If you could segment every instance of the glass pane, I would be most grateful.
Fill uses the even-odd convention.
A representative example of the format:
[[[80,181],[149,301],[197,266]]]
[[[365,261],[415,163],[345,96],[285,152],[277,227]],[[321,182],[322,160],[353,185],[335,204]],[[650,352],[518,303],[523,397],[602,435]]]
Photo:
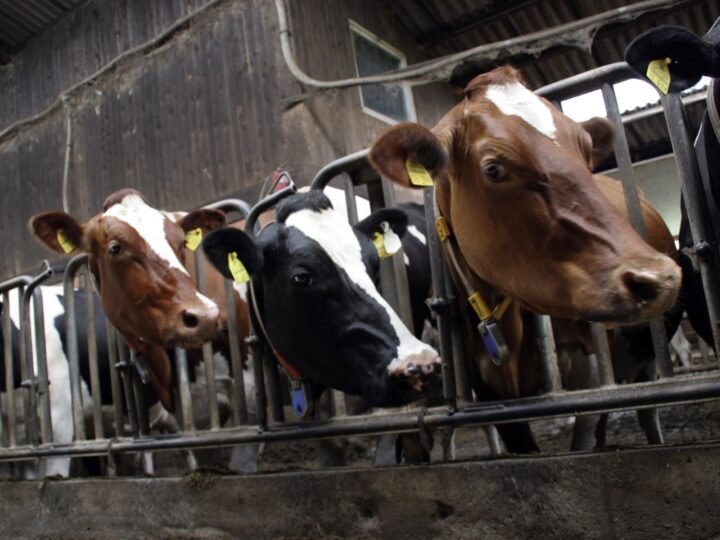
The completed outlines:
[[[360,87],[364,107],[397,121],[407,121],[407,111],[403,89],[399,86],[379,85],[369,85]],[[401,59],[377,45],[363,36],[353,32],[357,66],[359,76],[369,76],[401,67]]]

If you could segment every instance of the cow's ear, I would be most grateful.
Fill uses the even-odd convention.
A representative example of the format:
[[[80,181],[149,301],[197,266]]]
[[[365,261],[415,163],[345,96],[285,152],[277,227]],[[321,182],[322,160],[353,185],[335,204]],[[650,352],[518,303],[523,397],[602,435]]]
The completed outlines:
[[[87,250],[84,238],[84,227],[71,216],[62,212],[48,212],[33,216],[29,221],[28,225],[31,233],[39,242],[49,249],[63,255],[76,253]]]
[[[635,38],[626,49],[624,55],[626,61],[636,73],[656,86],[664,93],[681,91],[691,87],[699,81],[702,75],[713,77],[720,77],[720,30],[712,29],[702,38],[680,26],[664,25],[649,30]]]
[[[428,129],[418,124],[406,123],[392,127],[379,136],[370,149],[369,160],[379,173],[400,185],[413,188],[427,187],[432,184],[432,178],[443,173],[447,165],[447,153],[438,138]]]
[[[379,256],[382,258],[391,256],[399,250],[401,246],[400,238],[404,235],[407,229],[408,221],[407,214],[401,210],[397,209],[382,209],[373,213],[369,216],[355,225],[354,229],[359,232],[370,238],[378,251]]]
[[[199,209],[191,212],[180,218],[177,222],[186,232],[200,228],[206,231],[212,231],[220,228],[225,225],[225,213],[220,210],[214,209]]]
[[[613,152],[613,140],[615,135],[615,131],[612,123],[604,117],[594,117],[581,123],[582,128],[590,135],[592,142],[592,147],[591,168],[595,168]]]
[[[218,229],[208,234],[202,241],[203,251],[213,266],[225,277],[239,283],[247,281],[251,275],[256,275],[262,270],[263,264],[262,251],[248,235],[238,229],[227,227]]]

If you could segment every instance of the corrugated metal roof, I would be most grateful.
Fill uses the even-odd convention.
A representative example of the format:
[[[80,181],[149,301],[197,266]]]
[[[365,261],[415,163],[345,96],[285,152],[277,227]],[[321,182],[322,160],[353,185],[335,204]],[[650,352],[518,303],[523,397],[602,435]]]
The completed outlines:
[[[537,32],[638,2],[630,0],[589,0],[581,2],[569,0],[390,0],[386,3],[394,12],[396,17],[425,49],[429,57],[436,57]],[[503,63],[510,63],[521,70],[530,88],[537,88],[606,64],[622,61],[625,48],[640,33],[662,24],[672,24],[684,27],[702,36],[720,15],[720,1],[692,0],[675,7],[650,13],[627,22],[603,27],[585,44],[585,48],[561,46],[546,50],[537,56],[528,54],[502,58],[497,61],[469,66],[456,70],[455,85],[462,86],[474,75]],[[625,125],[633,162],[672,152],[664,117],[658,107],[656,115],[638,115]],[[699,127],[705,108],[705,101],[697,101],[687,107],[690,129],[694,132]]]
[[[589,0],[581,2],[570,0],[394,0],[386,2],[396,15],[397,21],[407,29],[431,57],[435,57],[521,36],[636,3],[628,0]],[[500,60],[512,63],[521,69],[530,86],[536,88],[593,68],[622,60],[625,47],[637,35],[659,24],[673,24],[685,27],[701,36],[720,15],[720,1],[693,0],[672,8],[653,12],[630,21],[601,28],[585,50],[563,46],[547,50],[538,56],[520,55]]]
[[[41,32],[58,19],[63,16],[84,0],[0,0],[0,62],[7,61],[9,56],[21,48],[35,35]]]

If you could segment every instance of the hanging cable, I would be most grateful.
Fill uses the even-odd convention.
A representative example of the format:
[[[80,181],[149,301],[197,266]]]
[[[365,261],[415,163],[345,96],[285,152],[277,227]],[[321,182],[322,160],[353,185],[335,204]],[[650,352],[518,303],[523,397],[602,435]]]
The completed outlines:
[[[549,46],[567,45],[589,49],[595,32],[604,25],[632,20],[648,12],[665,9],[686,3],[692,0],[648,0],[611,10],[576,21],[503,41],[483,45],[460,52],[410,66],[376,75],[327,81],[318,80],[307,75],[298,65],[292,52],[287,14],[283,0],[274,0],[278,16],[280,39],[283,57],[288,68],[294,77],[303,84],[320,89],[337,89],[363,85],[399,82],[410,82],[414,84],[425,84],[436,81],[448,80],[453,70],[458,64],[471,59],[494,60],[501,56],[511,56],[518,53],[538,54]]]

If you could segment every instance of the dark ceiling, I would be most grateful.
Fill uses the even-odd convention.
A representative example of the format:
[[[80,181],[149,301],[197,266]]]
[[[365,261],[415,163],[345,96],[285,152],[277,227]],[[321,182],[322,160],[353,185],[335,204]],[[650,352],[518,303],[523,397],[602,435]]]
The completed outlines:
[[[485,44],[500,42],[582,19],[614,9],[640,3],[627,0],[387,0],[386,5],[398,23],[404,26],[432,58],[465,50]],[[622,61],[625,48],[632,39],[644,31],[662,24],[672,24],[684,27],[702,36],[720,15],[720,0],[690,0],[668,8],[651,12],[624,23],[610,24],[599,29],[591,41],[584,43],[585,48],[562,46],[550,47],[538,55],[522,54],[501,58],[494,62],[483,64],[474,63],[456,68],[452,82],[457,86],[463,86],[471,77],[500,63],[510,63],[519,68],[531,88],[537,88],[606,64]],[[647,106],[648,111],[637,110],[625,124],[633,160],[637,161],[672,152],[666,125],[658,107]],[[694,133],[699,126],[705,106],[703,100],[694,95],[687,108],[690,128]],[[655,110],[657,114],[648,116],[642,113]]]

